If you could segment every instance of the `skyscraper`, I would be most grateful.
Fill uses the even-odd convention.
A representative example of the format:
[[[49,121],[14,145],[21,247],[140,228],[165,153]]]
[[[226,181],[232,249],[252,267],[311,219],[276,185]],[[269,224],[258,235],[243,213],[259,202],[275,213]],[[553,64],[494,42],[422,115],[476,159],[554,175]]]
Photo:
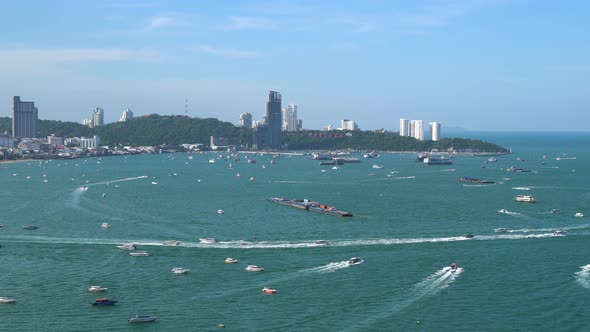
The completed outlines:
[[[344,119],[342,120],[341,121],[341,130],[357,130],[358,128],[358,127],[354,120]]]
[[[404,118],[400,119],[400,124],[399,135],[402,136],[410,136],[410,121],[407,119],[402,119]]]
[[[239,120],[239,126],[242,127],[248,128],[252,128],[253,123],[252,120],[252,116],[249,112],[245,112],[241,114]]]
[[[441,124],[437,122],[432,122],[428,124],[430,125],[431,139],[433,141],[437,141],[440,139],[441,129]]]
[[[410,136],[422,141],[423,139],[424,141],[424,134],[423,121],[421,120],[411,120],[410,123]]]
[[[297,105],[295,104],[289,104],[287,107],[283,108],[283,115],[282,130],[285,131],[298,131],[301,129],[299,125],[300,123],[297,118]]]
[[[132,111],[128,108],[125,110],[124,110],[120,119],[120,122],[124,122],[129,120],[133,118],[134,116]]]
[[[19,137],[36,138],[38,131],[38,109],[35,107],[34,102],[29,102],[21,101],[19,96],[13,96],[13,101],[12,133],[14,137]]]
[[[93,111],[92,126],[92,127],[96,127],[103,126],[104,124],[104,111],[102,108],[98,107]]]
[[[270,91],[266,105],[266,123],[268,127],[268,148],[273,149],[279,149],[281,146],[281,129],[282,123],[281,100],[282,98],[280,92]]]

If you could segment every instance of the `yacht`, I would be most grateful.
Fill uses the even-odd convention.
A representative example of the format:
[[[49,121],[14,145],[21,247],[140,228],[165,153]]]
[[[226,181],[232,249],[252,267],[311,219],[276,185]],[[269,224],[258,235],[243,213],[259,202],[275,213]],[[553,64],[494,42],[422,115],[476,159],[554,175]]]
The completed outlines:
[[[358,257],[353,257],[347,261],[347,263],[349,266],[354,265],[358,265],[364,262],[364,260]]]
[[[217,240],[213,238],[201,238],[199,239],[201,244],[213,244],[217,243]]]
[[[518,202],[523,202],[534,203],[536,202],[535,198],[531,195],[516,195],[515,200]]]
[[[125,243],[127,244],[118,245],[117,248],[124,250],[135,250],[136,248],[135,244],[131,243]]]
[[[229,264],[239,263],[238,262],[238,260],[233,258],[226,258],[224,261],[224,263]]]
[[[128,319],[129,323],[135,323],[150,322],[154,322],[159,318],[156,316],[146,316],[148,315],[141,316],[137,315]]]
[[[16,302],[16,300],[12,298],[4,297],[0,297],[0,303],[12,303]]]
[[[149,253],[146,251],[137,251],[135,252],[131,252],[130,255],[133,256],[149,256]]]
[[[110,228],[110,224],[108,223],[102,223],[101,226],[103,229],[107,229]]]
[[[108,289],[108,288],[100,286],[89,286],[91,287],[87,290],[90,292],[100,292],[107,291]]]
[[[174,267],[171,269],[171,273],[176,274],[186,274],[190,273],[190,270],[185,268],[179,267]]]
[[[276,289],[268,288],[269,287],[264,287],[262,290],[263,293],[266,294],[274,294],[278,291]]]
[[[259,272],[264,271],[264,268],[254,265],[248,265],[245,269],[246,271],[255,272]]]

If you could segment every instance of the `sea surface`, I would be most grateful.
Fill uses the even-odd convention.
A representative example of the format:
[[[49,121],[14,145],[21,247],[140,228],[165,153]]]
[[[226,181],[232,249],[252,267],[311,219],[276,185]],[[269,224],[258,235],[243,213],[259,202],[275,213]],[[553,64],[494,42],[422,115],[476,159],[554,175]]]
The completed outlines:
[[[249,164],[244,153],[237,161],[225,154],[158,154],[0,164],[0,224],[0,296],[15,298],[17,303],[0,305],[0,331],[219,331],[255,331],[441,331],[586,331],[590,330],[590,148],[590,135],[577,133],[465,133],[471,136],[512,148],[514,154],[496,157],[495,163],[486,157],[457,156],[452,166],[427,166],[415,161],[415,154],[382,153],[380,158],[366,159],[332,169],[302,155],[286,156],[248,155],[258,162]],[[355,214],[352,218],[339,218],[265,202],[268,197],[311,199]],[[151,256],[135,257],[115,246],[132,242]],[[128,324],[133,315],[159,315],[157,323]],[[91,302],[100,296],[118,300],[112,307],[91,306]],[[488,185],[458,181],[463,175],[496,181]],[[535,204],[515,202],[515,194],[531,194],[538,200]],[[191,274],[177,276],[169,271],[174,267],[190,268]],[[109,287],[106,293],[88,293],[90,285]],[[245,272],[248,263],[262,266],[265,272]],[[352,257],[362,257],[364,264],[350,266],[345,262]],[[505,171],[509,166],[531,169],[527,174]],[[199,238],[217,238],[216,244],[201,244]],[[262,287],[276,288],[277,294],[263,295]],[[223,264],[226,257],[238,258],[239,264]],[[165,240],[182,241],[178,246],[163,246]],[[448,271],[453,261],[460,267],[455,273]],[[553,236],[556,230],[568,231],[565,236]],[[316,240],[329,240],[329,245],[316,245]],[[35,231],[21,228],[27,225],[39,226]],[[505,233],[494,232],[495,228],[507,228]],[[110,223],[110,229],[101,228],[102,223]],[[580,211],[585,217],[574,217]]]

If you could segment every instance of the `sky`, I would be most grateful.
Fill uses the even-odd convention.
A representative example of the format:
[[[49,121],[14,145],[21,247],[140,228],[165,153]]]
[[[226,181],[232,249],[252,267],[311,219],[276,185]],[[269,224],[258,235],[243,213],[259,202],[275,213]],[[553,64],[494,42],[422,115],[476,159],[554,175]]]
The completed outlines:
[[[330,124],[339,128],[341,119],[353,119],[362,130],[382,129],[398,131],[400,118],[441,122],[443,133],[446,127],[477,131],[589,131],[590,116],[590,1],[498,0],[366,0],[303,1],[291,0],[237,1],[113,0],[91,1],[23,1],[1,1],[0,38],[0,116],[11,116],[12,96],[36,103],[40,119],[82,122],[97,106],[104,109],[106,123],[117,121],[124,109],[129,108],[138,116],[155,113],[215,118],[237,124],[240,113],[250,112],[255,120],[262,120],[269,90],[281,92],[283,104],[296,103],[305,129],[320,129]]]

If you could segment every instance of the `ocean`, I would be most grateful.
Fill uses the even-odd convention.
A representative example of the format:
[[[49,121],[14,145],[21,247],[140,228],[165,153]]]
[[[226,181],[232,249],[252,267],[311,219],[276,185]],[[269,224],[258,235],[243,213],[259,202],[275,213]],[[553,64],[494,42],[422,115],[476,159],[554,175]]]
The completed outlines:
[[[17,303],[0,304],[0,331],[175,331],[396,331],[438,331],[451,328],[455,331],[581,331],[590,329],[586,306],[590,301],[590,148],[590,135],[583,133],[465,133],[464,137],[481,139],[512,148],[514,153],[490,160],[486,157],[456,156],[453,165],[427,166],[415,161],[415,154],[382,153],[380,158],[364,160],[332,169],[302,155],[283,156],[255,155],[256,163],[248,163],[244,153],[237,162],[225,153],[192,154],[180,153],[26,162],[0,165],[0,224],[0,296],[15,298]],[[278,205],[264,200],[269,197],[311,199],[355,214],[350,218],[340,218]],[[115,246],[130,242],[151,255],[137,258]],[[130,324],[127,320],[134,315],[158,315],[156,323]],[[119,301],[113,306],[94,306],[90,303],[101,296]],[[458,181],[464,176],[493,180],[493,185]],[[536,204],[515,202],[516,194],[534,195]],[[174,267],[190,268],[191,274],[177,275],[169,272]],[[91,284],[109,288],[105,293],[89,293]],[[245,272],[249,263],[263,267],[265,272]],[[352,256],[364,259],[362,264],[350,266],[346,263]],[[217,244],[201,244],[198,238],[216,238]],[[532,170],[522,173],[505,171],[510,166]],[[263,295],[262,287],[276,288],[277,294]],[[223,264],[226,256],[240,260],[238,264]],[[162,245],[167,240],[181,241],[179,246]],[[457,272],[448,271],[452,261],[458,264]],[[566,231],[565,236],[553,236],[556,230]],[[36,230],[22,229],[27,225],[39,226]],[[328,245],[315,244],[319,240],[329,241]],[[102,223],[111,224],[109,229],[100,228]]]

